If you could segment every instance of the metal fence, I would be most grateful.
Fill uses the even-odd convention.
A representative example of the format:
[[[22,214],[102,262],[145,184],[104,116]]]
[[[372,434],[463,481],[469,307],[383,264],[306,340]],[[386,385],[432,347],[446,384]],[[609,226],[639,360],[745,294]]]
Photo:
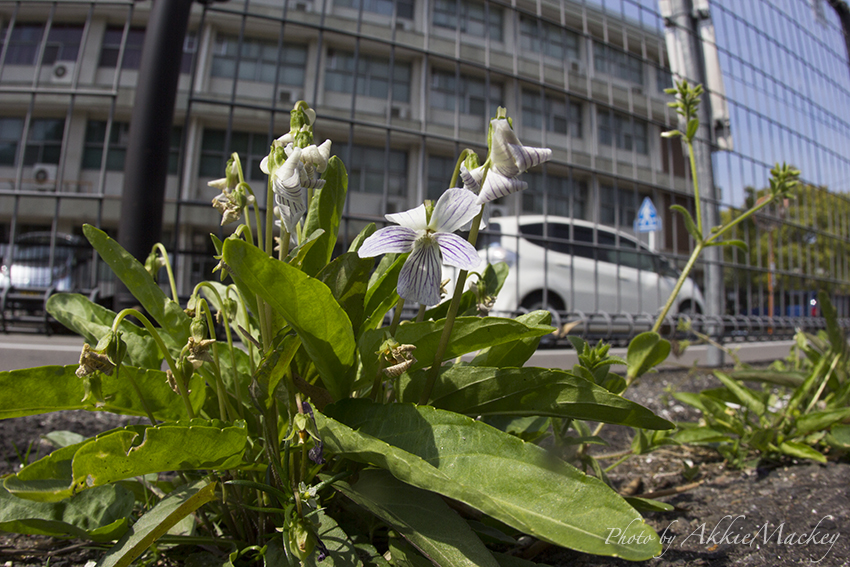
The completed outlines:
[[[181,295],[214,267],[209,232],[223,236],[206,182],[221,175],[229,153],[239,152],[250,182],[258,188],[266,183],[257,165],[273,139],[287,131],[291,103],[303,98],[318,110],[318,136],[330,138],[349,171],[349,194],[341,246],[368,222],[382,223],[384,214],[411,208],[446,189],[459,151],[470,146],[484,156],[487,120],[498,106],[506,106],[523,143],[553,148],[554,160],[524,176],[530,188],[494,204],[489,232],[483,234],[489,258],[510,260],[514,269],[497,306],[514,311],[549,305],[563,322],[580,319],[579,331],[590,337],[626,337],[649,327],[692,247],[681,218],[669,211],[672,204],[694,209],[687,157],[680,144],[660,138],[661,131],[678,127],[665,90],[678,75],[706,84],[707,128],[703,146],[711,166],[702,205],[720,220],[733,218],[762,195],[773,162],[786,161],[800,168],[805,183],[797,198],[739,227],[729,237],[747,242],[748,253],[734,248],[700,262],[677,310],[722,339],[786,336],[796,328],[821,325],[815,293],[827,289],[845,322],[850,315],[850,135],[850,77],[845,34],[835,8],[844,4],[794,0],[630,1],[516,0],[234,0],[194,6],[183,48],[166,189],[164,241],[172,254]],[[63,233],[78,234],[85,221],[115,234],[121,229],[120,204],[134,95],[150,1],[0,1],[0,243],[4,243],[3,320],[28,312],[27,303],[8,298],[45,296],[55,288],[13,280],[16,240],[45,229],[52,234],[46,270],[55,270]],[[95,260],[79,264],[89,277],[81,289],[103,298],[112,294],[106,271]],[[645,234],[637,230],[646,198],[656,210],[660,231]],[[696,39],[690,59],[681,45]]]

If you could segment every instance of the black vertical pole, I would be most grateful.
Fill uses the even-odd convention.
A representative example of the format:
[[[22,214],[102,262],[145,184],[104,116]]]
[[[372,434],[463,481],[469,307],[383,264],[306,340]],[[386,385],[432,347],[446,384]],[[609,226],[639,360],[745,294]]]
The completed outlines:
[[[193,0],[154,0],[145,36],[137,82],[126,156],[119,234],[119,243],[136,258],[143,262],[156,242],[161,239],[166,178],[169,158],[170,138],[184,41]],[[116,298],[118,309],[132,305],[135,300],[123,289]]]

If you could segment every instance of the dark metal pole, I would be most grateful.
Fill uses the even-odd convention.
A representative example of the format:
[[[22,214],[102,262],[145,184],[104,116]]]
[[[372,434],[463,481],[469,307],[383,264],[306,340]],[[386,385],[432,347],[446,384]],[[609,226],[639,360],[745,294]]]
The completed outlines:
[[[850,66],[850,7],[845,0],[828,0],[828,2],[835,11],[841,23],[843,32],[848,59],[848,63]]]
[[[145,36],[130,127],[124,174],[124,183],[118,239],[120,244],[136,258],[143,262],[156,242],[161,239],[165,190],[171,133],[183,47],[193,0],[154,0]],[[134,304],[135,300],[123,289],[116,298],[118,309]]]

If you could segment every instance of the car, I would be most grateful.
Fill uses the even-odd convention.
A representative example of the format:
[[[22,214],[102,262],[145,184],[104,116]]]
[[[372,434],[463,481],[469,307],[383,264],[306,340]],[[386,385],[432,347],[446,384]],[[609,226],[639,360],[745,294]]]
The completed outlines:
[[[85,284],[89,275],[85,269],[91,257],[91,249],[86,240],[78,236],[56,233],[53,249],[53,258],[51,264],[51,232],[31,232],[20,235],[16,238],[10,254],[7,248],[3,250],[0,268],[0,288],[33,289],[51,289],[55,291],[75,291],[90,286]]]
[[[511,270],[491,311],[495,314],[510,314],[538,309],[547,309],[556,313],[568,312],[649,314],[656,315],[667,301],[680,275],[671,262],[646,246],[633,236],[610,227],[572,218],[536,215],[494,218],[478,237],[479,256],[488,263],[506,262]],[[704,312],[704,299],[698,286],[689,277],[685,282],[670,313],[700,314]]]

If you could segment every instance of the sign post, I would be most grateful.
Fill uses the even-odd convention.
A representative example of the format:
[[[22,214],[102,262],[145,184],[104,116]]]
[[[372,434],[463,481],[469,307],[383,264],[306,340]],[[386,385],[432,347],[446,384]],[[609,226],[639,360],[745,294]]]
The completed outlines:
[[[648,245],[651,250],[657,251],[656,240],[656,233],[661,230],[661,221],[657,214],[657,210],[649,197],[646,195],[638,211],[634,226],[636,232],[641,233],[649,232],[649,240]]]

